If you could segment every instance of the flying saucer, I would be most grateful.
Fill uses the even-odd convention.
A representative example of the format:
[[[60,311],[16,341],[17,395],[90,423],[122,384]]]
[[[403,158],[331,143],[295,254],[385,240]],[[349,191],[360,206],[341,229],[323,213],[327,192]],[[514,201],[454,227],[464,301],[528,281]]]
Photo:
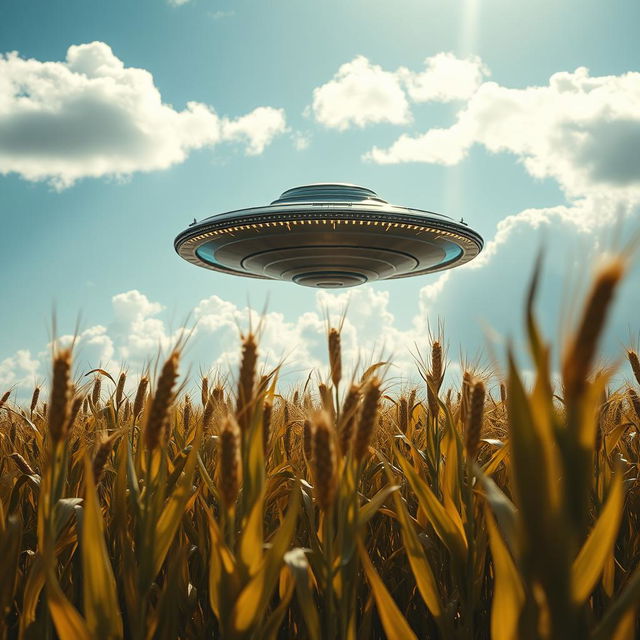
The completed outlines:
[[[482,237],[461,221],[457,222],[443,215],[389,204],[370,189],[350,184],[321,183],[302,186],[287,190],[268,206],[242,209],[218,214],[192,224],[175,238],[174,246],[180,256],[195,265],[228,274],[270,280],[282,280],[317,288],[344,288],[381,280],[423,275],[459,266],[473,259],[483,248]]]

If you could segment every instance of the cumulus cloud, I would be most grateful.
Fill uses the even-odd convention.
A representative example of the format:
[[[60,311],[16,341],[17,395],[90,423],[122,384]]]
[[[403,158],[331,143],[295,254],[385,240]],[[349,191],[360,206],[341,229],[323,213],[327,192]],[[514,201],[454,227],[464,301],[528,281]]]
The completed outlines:
[[[387,122],[394,124],[407,124],[411,119],[408,101],[400,80],[397,74],[383,70],[379,65],[372,64],[365,56],[358,56],[350,62],[343,64],[331,80],[313,91],[313,100],[311,109],[315,119],[326,127],[344,130],[354,125],[360,127],[375,123]]]
[[[619,199],[634,202],[640,189],[640,74],[632,72],[617,76],[591,77],[587,69],[582,67],[573,72],[563,72],[552,75],[548,85],[515,89],[502,86],[495,82],[485,82],[475,92],[449,128],[433,128],[418,136],[402,135],[387,149],[375,147],[365,157],[378,163],[424,162],[450,165],[459,163],[475,143],[491,151],[513,153],[533,177],[555,179],[570,199],[592,194],[615,191]]]
[[[565,322],[574,310],[561,307],[565,300],[567,275],[585,281],[585,270],[609,250],[621,249],[621,238],[637,236],[637,221],[640,214],[640,83],[640,73],[630,72],[615,76],[592,77],[583,66],[575,71],[552,74],[548,85],[515,89],[484,81],[471,92],[467,101],[449,128],[432,128],[419,135],[402,134],[388,149],[375,147],[364,157],[380,164],[420,162],[450,166],[461,162],[475,143],[494,153],[510,152],[535,179],[549,178],[558,183],[566,198],[564,203],[544,208],[528,208],[508,215],[498,223],[482,254],[471,263],[442,275],[420,291],[420,313],[413,323],[424,328],[435,311],[447,320],[450,334],[463,336],[466,348],[479,349],[486,343],[489,326],[493,336],[520,333],[514,319],[521,308],[523,292],[537,251],[544,245],[548,278],[539,305],[547,334],[557,338],[558,316]],[[610,332],[609,355],[618,354],[621,339],[635,323],[631,301],[640,278],[637,268],[625,283]],[[487,73],[478,61],[481,72],[476,77],[476,83]],[[463,299],[467,315],[457,312]]]
[[[129,384],[134,388],[137,376],[148,366],[153,366],[160,353],[166,353],[182,336],[189,335],[186,345],[183,371],[217,371],[223,377],[236,372],[240,354],[240,329],[259,328],[261,363],[267,370],[282,364],[281,378],[284,384],[297,384],[305,380],[311,370],[315,370],[319,377],[326,378],[328,374],[326,350],[326,314],[337,324],[346,306],[350,311],[343,326],[343,352],[346,375],[354,362],[365,368],[376,356],[394,354],[394,375],[409,375],[413,369],[410,351],[417,336],[412,330],[402,331],[397,328],[395,318],[390,309],[389,293],[366,287],[346,293],[317,292],[315,307],[295,318],[289,318],[279,311],[272,311],[262,314],[214,295],[198,302],[189,316],[194,320],[190,327],[171,330],[163,316],[166,309],[135,289],[111,297],[112,317],[110,322],[89,327],[76,335],[66,334],[58,338],[58,346],[75,345],[77,375],[81,376],[96,367],[104,368],[115,377],[123,367],[130,371]],[[48,378],[52,346],[50,343],[33,357],[29,351],[22,350],[0,362],[0,386],[14,385],[23,395],[30,391],[37,373],[41,380]]]
[[[410,98],[415,102],[448,102],[458,100],[465,100],[472,96],[489,73],[488,69],[476,55],[466,58],[459,58],[451,53],[443,52],[424,59],[425,69],[420,72],[413,72],[405,68],[399,69],[397,73],[405,84]]]
[[[33,385],[40,368],[40,363],[38,359],[33,357],[29,350],[22,349],[17,351],[14,355],[6,358],[0,362],[0,385],[4,388],[14,386]]]
[[[143,69],[127,67],[103,41],[69,47],[65,62],[46,62],[22,58],[15,52],[0,56],[0,174],[16,173],[29,180],[48,180],[57,188],[67,187],[83,177],[127,176],[134,172],[164,169],[184,161],[192,150],[228,141],[242,143],[247,154],[260,154],[273,138],[287,130],[284,111],[270,107],[259,107],[247,115],[233,119],[218,116],[211,106],[189,101],[181,111],[164,102],[150,72]]]
[[[239,140],[244,142],[246,146],[246,154],[251,155],[260,155],[276,136],[287,130],[284,109],[275,109],[271,107],[259,107],[250,113],[235,120],[224,120],[222,124],[222,137],[227,140]]]
[[[483,260],[457,269],[415,281],[417,290],[423,284],[412,306],[395,298],[393,289],[380,290],[369,285],[343,292],[317,291],[313,307],[295,318],[280,311],[270,311],[263,315],[215,295],[201,300],[194,305],[182,370],[192,373],[188,390],[200,371],[219,372],[222,377],[235,375],[240,358],[239,330],[260,327],[261,363],[267,370],[284,363],[280,378],[283,386],[301,384],[314,369],[319,377],[327,379],[326,315],[336,324],[347,307],[342,336],[345,376],[356,362],[361,369],[382,358],[393,363],[388,373],[389,384],[419,383],[413,354],[427,350],[429,334],[443,319],[451,363],[449,370],[451,382],[456,382],[462,362],[471,363],[504,362],[504,338],[515,338],[521,357],[524,351],[522,312],[527,283],[539,246],[545,246],[546,260],[537,308],[545,335],[557,343],[559,318],[563,327],[578,307],[567,281],[587,281],[585,265],[592,265],[611,246],[585,228],[578,232],[570,207],[530,209],[503,220]],[[89,327],[75,337],[77,374],[81,375],[98,366],[106,369],[115,377],[122,367],[127,367],[132,391],[137,375],[173,346],[184,331],[171,328],[166,319],[168,310],[139,291],[131,290],[112,297],[112,318],[107,323]],[[36,354],[23,349],[0,362],[0,384],[27,397],[37,376],[40,381],[49,375],[51,345]],[[605,352],[610,359],[620,356],[621,341],[637,323],[636,294],[640,279],[637,268],[625,282],[610,322]],[[59,340],[68,345],[74,337],[68,334]]]
[[[476,91],[489,71],[478,57],[460,58],[451,53],[443,52],[424,59],[425,70],[413,71],[403,66],[395,71],[388,71],[373,63],[363,56],[358,56],[351,61],[342,65],[330,81],[314,89],[310,111],[318,122],[329,128],[345,130],[353,126],[363,127],[376,123],[407,124],[413,121],[409,102],[447,102],[467,99]]]
[[[481,351],[496,356],[498,363],[504,363],[504,340],[513,340],[521,361],[525,362],[523,309],[527,287],[538,251],[544,249],[543,275],[536,307],[539,320],[545,334],[554,345],[555,367],[559,353],[557,346],[569,330],[581,306],[580,301],[593,268],[608,254],[621,248],[616,235],[624,236],[638,226],[630,217],[611,234],[598,233],[574,222],[575,215],[595,216],[599,211],[572,211],[572,207],[558,206],[541,209],[529,209],[513,215],[500,222],[494,237],[477,260],[440,276],[447,282],[434,293],[432,284],[422,288],[420,295],[420,308],[418,324],[423,326],[436,315],[444,319],[449,340],[463,345],[465,353],[472,357]],[[609,319],[603,353],[610,363],[621,356],[622,346],[638,328],[637,313],[634,309],[640,284],[640,274],[637,267],[631,270],[614,302],[614,309]],[[597,206],[595,202],[580,202],[581,207]],[[635,219],[640,215],[640,206],[632,212]]]

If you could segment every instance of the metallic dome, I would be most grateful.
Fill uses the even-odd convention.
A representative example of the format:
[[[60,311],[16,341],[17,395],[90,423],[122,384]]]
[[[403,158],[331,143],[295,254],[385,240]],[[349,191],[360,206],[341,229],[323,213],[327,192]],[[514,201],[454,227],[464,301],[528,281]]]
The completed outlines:
[[[271,280],[287,280],[306,286],[324,288],[345,288],[379,280],[422,275],[458,266],[472,260],[483,248],[483,238],[465,224],[439,214],[389,204],[370,189],[352,184],[318,183],[289,189],[268,206],[243,209],[215,215],[192,224],[175,238],[174,246],[179,255],[195,265],[229,274]]]

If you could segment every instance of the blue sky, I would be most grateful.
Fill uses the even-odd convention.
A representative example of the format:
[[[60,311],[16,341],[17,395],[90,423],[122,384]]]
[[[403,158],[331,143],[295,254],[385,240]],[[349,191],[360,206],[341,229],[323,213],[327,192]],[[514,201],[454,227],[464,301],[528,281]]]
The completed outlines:
[[[346,299],[289,285],[229,277],[192,267],[173,253],[172,238],[193,219],[234,208],[268,203],[289,187],[316,181],[354,182],[372,188],[389,201],[465,218],[489,245],[478,265],[443,276],[377,283],[354,290],[346,336],[350,355],[383,343],[402,363],[409,363],[408,348],[443,317],[454,360],[461,342],[474,354],[486,344],[488,326],[501,335],[519,334],[523,289],[539,244],[547,245],[546,276],[539,310],[552,337],[571,313],[567,281],[585,281],[592,257],[618,245],[607,229],[616,224],[626,237],[640,228],[640,46],[637,39],[640,7],[636,1],[511,3],[504,0],[462,0],[443,3],[401,0],[218,2],[212,0],[109,2],[87,0],[5,1],[0,6],[0,120],[0,251],[3,258],[0,384],[23,386],[44,378],[53,303],[61,335],[71,333],[81,312],[79,366],[137,367],[169,342],[187,317],[200,320],[188,357],[197,370],[234,358],[238,323],[243,326],[247,301],[260,310],[268,298],[269,322],[263,349],[274,358],[288,352],[294,369],[301,370],[322,360],[323,305],[338,313]],[[638,274],[635,268],[626,284],[606,343],[611,356],[637,335]]]

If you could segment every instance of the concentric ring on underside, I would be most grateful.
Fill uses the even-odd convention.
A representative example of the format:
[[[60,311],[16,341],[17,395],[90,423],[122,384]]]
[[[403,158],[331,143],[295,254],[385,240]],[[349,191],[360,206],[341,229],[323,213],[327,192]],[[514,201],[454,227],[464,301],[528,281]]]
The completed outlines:
[[[326,184],[301,187],[287,191],[271,206],[236,211],[214,216],[191,226],[176,238],[175,245],[177,252],[188,261],[199,266],[231,274],[264,279],[291,281],[306,286],[329,288],[343,288],[383,279],[393,279],[424,274],[457,266],[474,258],[482,248],[482,238],[466,226],[438,214],[389,205],[369,190],[353,185]],[[305,193],[316,200],[304,201]]]

